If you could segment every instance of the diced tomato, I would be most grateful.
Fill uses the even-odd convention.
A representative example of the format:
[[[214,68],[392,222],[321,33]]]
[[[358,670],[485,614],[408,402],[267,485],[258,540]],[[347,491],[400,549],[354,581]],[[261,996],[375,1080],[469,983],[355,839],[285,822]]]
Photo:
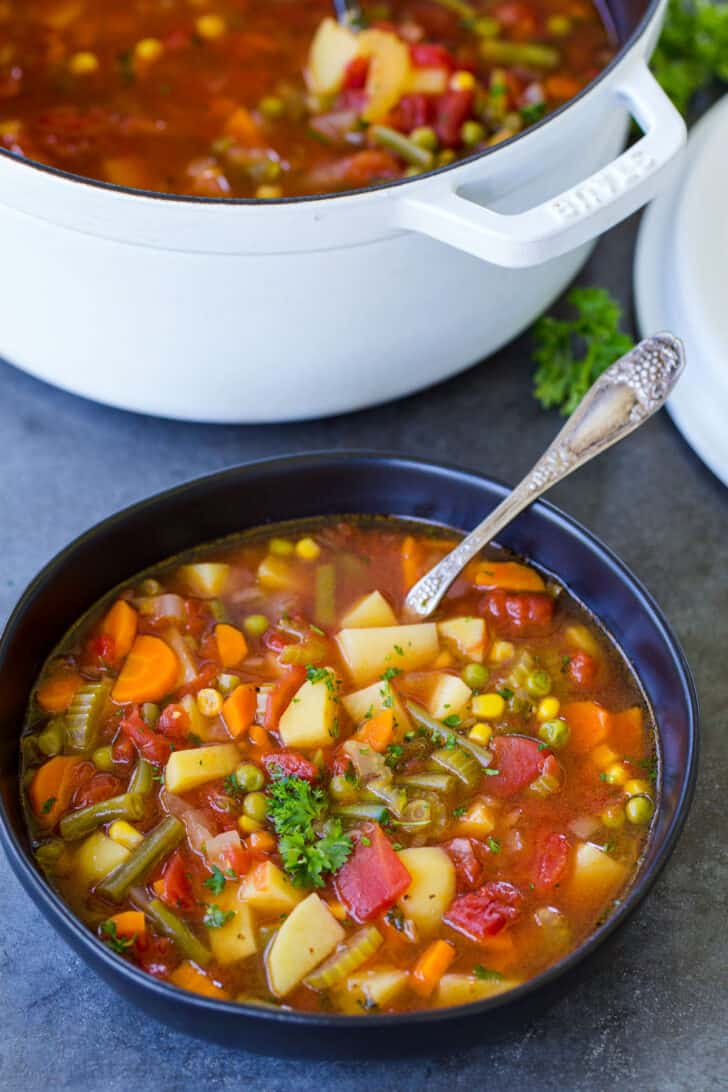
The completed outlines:
[[[484,869],[483,858],[488,852],[481,844],[472,839],[464,837],[458,837],[442,844],[442,848],[446,851],[451,858],[455,867],[458,890],[468,891],[474,889],[482,882]]]
[[[392,127],[404,133],[409,133],[420,126],[428,126],[433,122],[435,115],[435,103],[433,98],[419,93],[403,95],[391,113],[389,120]]]
[[[554,610],[554,599],[546,593],[513,593],[500,589],[492,589],[486,593],[479,605],[480,613],[490,620],[501,634],[520,636],[528,634],[539,634],[547,631],[552,621]]]
[[[271,751],[263,755],[261,760],[270,778],[294,776],[310,782],[317,780],[319,776],[319,771],[315,765],[296,750],[281,750]]]
[[[190,718],[185,708],[177,703],[171,703],[165,707],[161,714],[157,725],[158,731],[168,738],[175,740],[186,740],[190,727]]]
[[[86,659],[95,666],[99,666],[103,667],[113,663],[115,659],[115,643],[113,637],[107,634],[99,634],[88,641],[85,648]]]
[[[570,655],[567,673],[571,681],[577,686],[587,688],[591,687],[595,681],[598,669],[597,661],[592,656],[585,652],[580,650]]]
[[[415,67],[432,68],[444,68],[451,72],[456,65],[453,56],[446,48],[438,44],[426,43],[418,43],[410,46],[410,54],[412,63]]]
[[[540,893],[545,892],[559,883],[565,876],[569,858],[569,842],[566,835],[555,832],[550,832],[539,839],[534,870],[534,882],[536,890]]]
[[[192,39],[192,35],[190,31],[180,28],[170,32],[164,39],[164,44],[167,50],[175,51],[184,48],[189,45]]]
[[[177,688],[176,693],[182,696],[189,694],[196,694],[199,690],[209,686],[219,672],[219,666],[214,663],[205,663],[200,666],[198,673],[192,681]]]
[[[160,890],[160,898],[172,908],[187,911],[194,909],[196,904],[186,862],[182,853],[178,848],[169,858],[162,872]]]
[[[457,897],[444,916],[445,923],[475,940],[480,941],[495,935],[518,918],[523,897],[518,889],[504,881],[494,881],[485,884],[476,891]]]
[[[199,637],[207,626],[213,621],[209,606],[204,600],[194,599],[185,599],[184,602],[186,621],[185,629],[188,634],[194,637]]]
[[[456,147],[461,143],[460,134],[463,123],[470,116],[473,100],[473,90],[448,90],[437,99],[435,128],[441,144],[447,147]]]
[[[363,89],[366,83],[369,67],[369,58],[356,56],[347,65],[344,72],[342,87],[345,90],[354,90]]]
[[[179,960],[178,956],[171,940],[165,937],[160,937],[146,930],[146,932],[136,937],[134,944],[135,955],[140,966],[148,973],[159,978],[166,978]]]
[[[296,665],[287,669],[284,675],[273,684],[268,696],[263,727],[268,731],[277,730],[280,718],[298,689],[302,686],[306,678],[306,673],[303,667]]]
[[[226,850],[222,854],[229,869],[236,873],[237,876],[243,876],[249,871],[252,861],[252,856],[250,852],[242,846],[233,846]]]
[[[382,181],[398,178],[401,174],[401,170],[395,157],[386,151],[374,148],[367,148],[349,156],[340,157],[331,162],[319,164],[308,173],[305,187],[318,191],[322,188],[361,188]],[[361,95],[361,92],[353,91],[348,95]]]
[[[114,741],[112,745],[112,756],[114,763],[124,766],[128,766],[132,764],[136,757],[136,750],[132,741],[128,736],[120,733]]]
[[[289,644],[293,641],[274,627],[270,627],[264,633],[262,639],[263,645],[268,649],[278,654]]]
[[[487,777],[485,783],[488,792],[498,797],[508,797],[518,792],[534,781],[542,772],[546,758],[550,752],[538,749],[542,746],[537,740],[515,735],[495,736],[490,745],[494,753],[493,768],[499,770],[496,775]]]
[[[136,705],[129,705],[120,723],[120,731],[133,742],[139,754],[152,764],[159,766],[164,766],[168,760],[171,753],[171,746],[168,740],[148,727],[143,720]]]
[[[369,921],[388,908],[406,891],[411,882],[411,877],[383,831],[377,823],[366,826],[352,855],[336,875],[335,884],[338,896],[352,918],[359,922]]]
[[[123,783],[119,778],[108,772],[97,772],[90,777],[76,792],[73,799],[73,806],[79,809],[108,799],[121,793],[123,788]]]

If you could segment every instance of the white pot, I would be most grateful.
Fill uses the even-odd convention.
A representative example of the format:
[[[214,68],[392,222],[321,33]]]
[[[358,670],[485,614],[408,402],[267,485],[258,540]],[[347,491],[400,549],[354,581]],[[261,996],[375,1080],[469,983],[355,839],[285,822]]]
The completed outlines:
[[[0,155],[0,354],[27,371],[74,392],[119,407],[171,417],[204,421],[258,423],[327,415],[382,402],[450,376],[511,340],[556,297],[581,266],[594,239],[652,197],[685,137],[683,122],[648,72],[646,62],[654,46],[666,0],[658,0],[612,65],[579,97],[523,135],[474,158],[422,177],[354,194],[267,202],[221,201],[142,194],[79,179],[4,154]],[[636,118],[646,134],[621,156],[630,116]]]

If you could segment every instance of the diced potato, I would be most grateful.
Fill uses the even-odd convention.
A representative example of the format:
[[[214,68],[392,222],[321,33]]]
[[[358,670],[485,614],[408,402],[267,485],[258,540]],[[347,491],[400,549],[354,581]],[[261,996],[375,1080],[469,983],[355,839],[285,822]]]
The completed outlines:
[[[411,68],[407,84],[407,93],[412,94],[420,94],[439,95],[446,92],[449,74],[444,67],[418,67]]]
[[[316,681],[307,680],[299,689],[279,720],[279,733],[285,746],[300,749],[313,749],[330,746],[337,734],[338,688],[336,677],[332,669],[326,669],[326,677]]]
[[[329,95],[336,93],[340,89],[347,65],[357,55],[359,48],[357,35],[331,18],[326,18],[319,26],[311,44],[309,55],[308,74],[311,88],[316,94]]]
[[[401,737],[411,726],[411,722],[394,688],[386,682],[378,681],[365,688],[352,693],[342,698],[342,703],[348,714],[357,725],[361,724],[370,712],[373,717],[387,708],[391,708],[394,718],[394,736]]]
[[[342,656],[355,682],[361,684],[380,676],[390,667],[404,671],[413,670],[429,665],[437,656],[439,649],[437,628],[434,622],[408,625],[381,627],[342,629],[337,636],[337,642]]]
[[[204,716],[200,710],[194,695],[190,694],[186,694],[180,699],[180,704],[186,712],[189,718],[189,733],[198,736],[201,740],[206,741],[209,739],[209,731],[211,722]]]
[[[382,120],[397,102],[405,91],[411,70],[409,48],[394,33],[378,29],[372,29],[361,32],[358,36],[359,52],[364,56],[371,57],[366,85],[367,101],[361,116],[365,121],[372,123]]]
[[[577,898],[581,903],[595,904],[603,902],[611,896],[615,896],[626,879],[627,869],[624,864],[616,860],[597,846],[587,842],[578,846],[575,853],[573,871],[567,887],[568,896]]]
[[[303,899],[303,893],[289,882],[280,868],[270,861],[262,861],[249,872],[240,888],[240,898],[261,915],[273,917],[290,912]]]
[[[437,625],[440,636],[455,643],[459,652],[470,660],[482,662],[485,653],[486,643],[486,629],[484,619],[471,617],[458,617],[439,622]]]
[[[359,1013],[370,1008],[383,1008],[390,1004],[406,989],[409,979],[408,973],[391,965],[382,964],[355,973],[349,976],[345,986],[335,991],[335,997],[339,1007],[346,1013]]]
[[[196,595],[206,598],[214,598],[220,596],[224,591],[230,571],[230,565],[223,563],[195,563],[181,566],[178,571],[178,576],[189,590]]]
[[[165,786],[170,793],[181,793],[189,791],[209,781],[230,776],[240,762],[240,752],[234,743],[212,745],[184,750],[174,751],[167,762],[165,773]]]
[[[390,605],[381,593],[377,589],[356,602],[343,617],[341,621],[342,628],[352,629],[370,627],[385,627],[397,625],[397,619]]]
[[[453,715],[459,715],[469,702],[472,695],[472,691],[459,676],[445,673],[437,674],[435,682],[427,703],[428,710],[434,719],[441,720]]]
[[[399,854],[400,859],[412,878],[412,882],[398,901],[398,905],[407,918],[413,921],[421,937],[425,938],[436,933],[441,924],[443,916],[455,896],[456,879],[454,865],[449,855],[442,848],[430,846],[402,850]]]
[[[93,886],[115,869],[119,865],[128,858],[131,851],[98,830],[89,836],[81,845],[76,852],[75,859],[75,873],[84,884],[89,887]]]
[[[252,912],[249,904],[240,898],[244,884],[237,888],[229,883],[225,890],[215,898],[215,904],[222,910],[227,912],[232,911],[235,915],[220,928],[207,928],[207,938],[215,959],[222,965],[238,962],[254,954],[257,950],[256,931]]]
[[[567,644],[580,649],[595,657],[599,657],[601,649],[598,642],[588,627],[582,624],[573,624],[566,628],[564,636]]]
[[[266,955],[266,967],[271,991],[278,997],[283,997],[290,993],[308,973],[332,953],[345,936],[345,930],[336,920],[324,901],[317,894],[312,893],[295,907],[277,932]]]
[[[287,590],[296,591],[300,585],[299,576],[288,560],[269,553],[258,566],[257,575],[258,580],[263,587],[272,591]]]
[[[514,979],[485,978],[481,979],[472,975],[452,973],[444,975],[440,981],[434,997],[435,1007],[448,1007],[461,1005],[491,997],[505,992],[518,986],[520,982]]]
[[[485,801],[476,799],[469,806],[457,824],[457,834],[479,838],[484,838],[492,832],[495,827],[495,819],[493,810]]]

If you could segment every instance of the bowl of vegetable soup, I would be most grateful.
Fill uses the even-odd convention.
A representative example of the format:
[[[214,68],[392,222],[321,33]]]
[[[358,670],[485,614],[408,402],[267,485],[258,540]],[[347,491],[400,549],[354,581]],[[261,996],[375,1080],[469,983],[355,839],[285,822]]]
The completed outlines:
[[[6,275],[0,307],[0,356],[71,391],[127,409],[194,420],[265,422],[336,414],[402,395],[454,374],[512,339],[555,299],[584,262],[596,237],[654,196],[684,138],[684,123],[647,69],[668,0],[362,0],[363,26],[343,26],[333,20],[331,0],[220,0],[204,11],[183,0],[130,4],[124,0],[4,0],[0,16],[0,226]],[[624,152],[631,115],[645,134]],[[35,321],[41,297],[46,321]]]
[[[645,895],[674,845],[691,800],[697,757],[697,705],[689,669],[667,624],[647,592],[607,549],[568,517],[541,501],[523,514],[459,577],[430,621],[413,623],[402,614],[405,594],[507,490],[475,473],[401,457],[353,452],[274,459],[224,471],[146,500],[92,528],[50,563],[21,598],[0,642],[2,802],[0,836],[11,865],[35,903],[95,971],[152,1014],[192,1033],[266,1052],[344,1054],[355,1050],[421,1048],[421,1024],[447,1025],[449,1035],[478,1036],[495,1021],[518,1021],[618,926]]]

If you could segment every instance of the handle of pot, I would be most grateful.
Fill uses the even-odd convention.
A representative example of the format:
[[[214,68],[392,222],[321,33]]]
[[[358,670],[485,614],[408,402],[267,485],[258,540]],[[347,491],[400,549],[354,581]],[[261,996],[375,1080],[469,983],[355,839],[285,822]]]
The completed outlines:
[[[660,176],[684,143],[686,134],[684,121],[641,60],[616,88],[616,98],[627,107],[644,132],[643,137],[609,164],[582,182],[539,205],[523,212],[511,215],[497,213],[459,194],[455,188],[430,199],[406,198],[400,203],[397,215],[398,226],[430,236],[496,265],[517,268],[543,263],[576,248],[612,227],[651,199],[658,190]]]

